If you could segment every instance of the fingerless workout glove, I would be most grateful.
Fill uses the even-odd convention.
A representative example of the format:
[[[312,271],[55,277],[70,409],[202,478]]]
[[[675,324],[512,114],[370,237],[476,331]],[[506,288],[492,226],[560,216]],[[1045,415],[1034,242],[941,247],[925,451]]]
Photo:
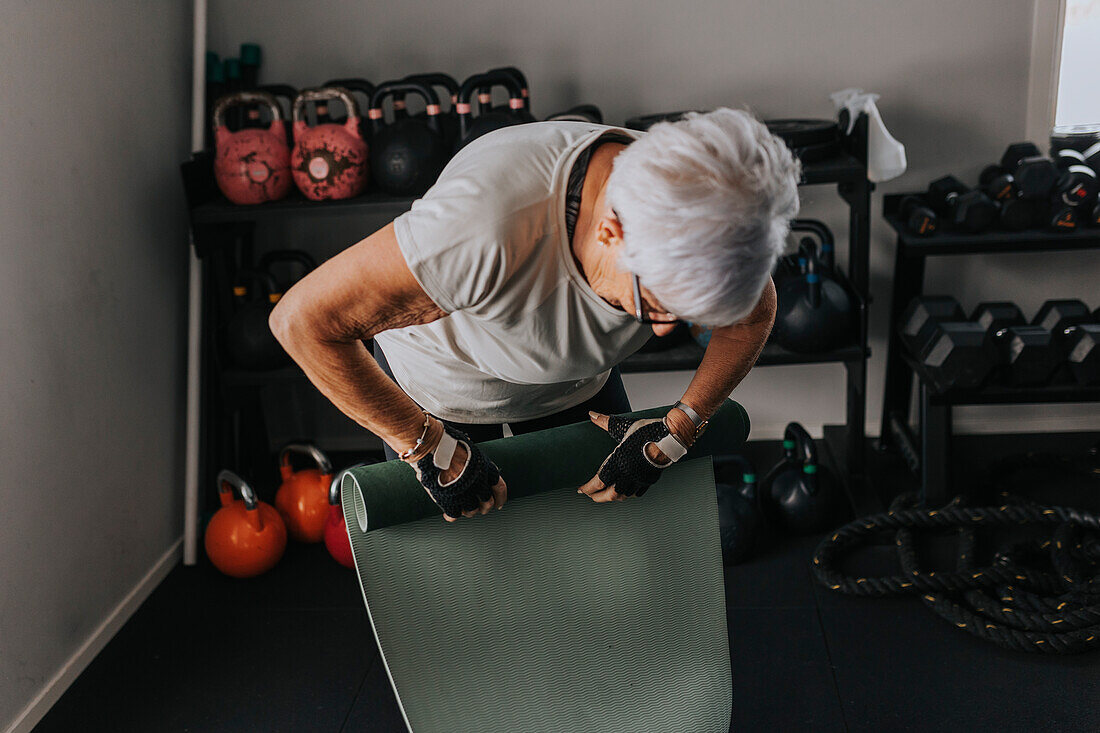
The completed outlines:
[[[608,419],[608,432],[619,444],[599,467],[598,478],[607,486],[614,485],[616,492],[626,496],[642,496],[659,477],[661,471],[685,455],[687,449],[672,435],[662,418],[635,420],[612,415]],[[646,446],[652,442],[671,460],[662,466],[651,461],[646,453]]]
[[[416,463],[413,467],[419,481],[425,487],[436,504],[449,516],[458,519],[466,512],[479,509],[481,503],[492,497],[492,488],[500,478],[499,470],[470,439],[465,433],[444,423],[444,433],[435,449]],[[440,476],[450,465],[457,447],[460,443],[467,449],[467,460],[459,476],[449,483],[440,483]]]

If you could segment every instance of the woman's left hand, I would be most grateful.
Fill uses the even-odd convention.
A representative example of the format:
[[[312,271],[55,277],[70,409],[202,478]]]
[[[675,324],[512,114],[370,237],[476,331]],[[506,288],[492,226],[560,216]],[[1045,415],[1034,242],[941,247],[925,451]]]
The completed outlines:
[[[656,444],[664,439],[666,447],[670,446],[670,431],[662,418],[632,420],[624,417],[589,412],[590,420],[618,441],[618,445],[601,465],[595,477],[578,489],[578,493],[584,493],[597,502],[621,501],[630,496],[642,496],[659,477],[662,470],[672,464],[672,460]]]

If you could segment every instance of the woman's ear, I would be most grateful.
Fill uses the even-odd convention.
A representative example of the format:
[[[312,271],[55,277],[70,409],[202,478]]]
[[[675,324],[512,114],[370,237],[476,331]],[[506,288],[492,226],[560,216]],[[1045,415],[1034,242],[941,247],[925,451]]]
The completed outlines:
[[[600,221],[597,230],[597,239],[603,246],[617,246],[622,244],[623,234],[622,226],[616,215],[612,211],[608,211]]]

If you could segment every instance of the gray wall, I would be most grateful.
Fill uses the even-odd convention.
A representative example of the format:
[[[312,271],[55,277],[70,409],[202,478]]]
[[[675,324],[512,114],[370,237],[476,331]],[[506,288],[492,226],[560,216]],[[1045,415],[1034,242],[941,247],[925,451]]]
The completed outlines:
[[[868,412],[871,430],[877,430],[894,240],[880,221],[881,194],[923,188],[930,179],[949,171],[971,179],[1011,141],[1024,136],[1033,0],[931,0],[919,3],[852,0],[808,3],[804,0],[656,2],[566,0],[550,3],[468,0],[464,2],[350,3],[325,0],[304,4],[286,0],[258,3],[212,0],[210,47],[229,56],[242,40],[260,41],[266,52],[263,79],[309,87],[334,76],[363,75],[375,82],[412,72],[441,69],[460,76],[511,62],[528,72],[536,113],[545,114],[578,102],[597,101],[613,123],[637,113],[719,105],[748,106],[763,116],[832,116],[828,92],[855,85],[882,94],[880,108],[893,133],[907,145],[911,171],[876,192],[872,268],[874,280],[873,345]],[[981,299],[1011,297],[1032,312],[1045,298],[1059,295],[1089,298],[1100,270],[1100,254],[1002,256],[935,261],[929,268],[929,289],[954,293],[969,308]],[[821,423],[843,421],[842,367],[777,367],[755,371],[736,394],[754,417],[754,436],[775,436],[789,418],[802,418],[815,432]],[[998,419],[1010,414],[1019,428],[1100,427],[1094,406],[961,409],[962,429],[1005,429]],[[288,227],[271,235],[288,246],[312,240],[320,250],[337,251],[367,234],[375,223],[352,221],[333,226]],[[628,388],[637,405],[676,400],[691,374],[681,373],[629,377]],[[834,190],[804,188],[804,214],[822,217],[843,237],[846,218]]]
[[[0,122],[0,406],[0,723],[4,730],[181,535],[183,378],[186,310],[187,226],[177,166],[189,152],[191,4],[111,1],[92,3],[7,2],[0,9],[0,99],[5,100]]]

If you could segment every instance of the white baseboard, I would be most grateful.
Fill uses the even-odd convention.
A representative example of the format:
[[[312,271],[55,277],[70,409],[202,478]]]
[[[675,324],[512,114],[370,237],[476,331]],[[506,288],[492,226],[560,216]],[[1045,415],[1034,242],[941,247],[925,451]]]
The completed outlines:
[[[146,574],[120,602],[89,637],[5,730],[4,733],[28,733],[35,727],[81,673],[107,644],[167,575],[181,561],[182,536],[161,557]]]

